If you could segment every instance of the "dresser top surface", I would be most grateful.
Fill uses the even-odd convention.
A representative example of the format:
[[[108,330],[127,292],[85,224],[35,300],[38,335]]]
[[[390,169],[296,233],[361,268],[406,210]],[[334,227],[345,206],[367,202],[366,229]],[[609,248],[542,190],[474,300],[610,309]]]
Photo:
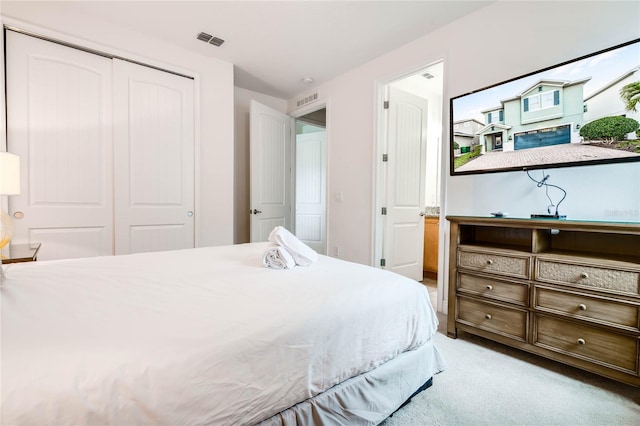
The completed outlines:
[[[452,223],[464,224],[492,226],[523,227],[527,228],[560,229],[604,230],[634,233],[640,234],[640,222],[634,221],[625,222],[621,221],[590,220],[562,219],[548,219],[516,217],[471,216],[458,216],[452,215],[445,218]]]

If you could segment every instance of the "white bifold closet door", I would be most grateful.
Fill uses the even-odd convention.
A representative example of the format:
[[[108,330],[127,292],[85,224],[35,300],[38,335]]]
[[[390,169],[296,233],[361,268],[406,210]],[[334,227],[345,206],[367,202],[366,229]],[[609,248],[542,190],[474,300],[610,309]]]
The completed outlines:
[[[14,242],[42,242],[38,258],[42,260],[108,255],[113,253],[113,195],[112,138],[112,63],[110,59],[10,31],[6,31],[7,131],[7,150],[20,156],[21,170],[21,194],[9,197],[9,214],[14,217]]]
[[[120,254],[188,248],[194,247],[194,187],[193,80],[128,62],[114,59],[114,103],[115,225],[115,253]]]
[[[21,160],[21,194],[9,197],[9,212],[14,218],[14,242],[42,242],[38,260],[73,258],[194,247],[193,208],[194,198],[193,80],[157,70],[104,57],[7,30],[6,37],[8,151],[18,154]]]

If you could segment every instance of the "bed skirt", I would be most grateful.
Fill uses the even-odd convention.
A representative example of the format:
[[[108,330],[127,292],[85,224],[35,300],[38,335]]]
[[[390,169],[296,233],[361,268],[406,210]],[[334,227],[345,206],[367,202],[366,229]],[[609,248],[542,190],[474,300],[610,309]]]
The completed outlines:
[[[406,352],[374,369],[345,381],[314,397],[301,402],[259,423],[260,426],[330,425],[377,425],[392,414],[420,391],[426,389],[425,385],[435,375],[447,366],[431,341],[414,350]]]

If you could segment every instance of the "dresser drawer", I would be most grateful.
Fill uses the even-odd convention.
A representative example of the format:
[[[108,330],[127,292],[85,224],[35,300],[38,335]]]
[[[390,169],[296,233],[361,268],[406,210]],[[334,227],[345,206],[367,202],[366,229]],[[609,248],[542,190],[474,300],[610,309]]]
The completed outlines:
[[[603,290],[608,290],[637,295],[639,292],[640,276],[640,272],[588,265],[577,262],[549,260],[538,258],[536,262],[536,279],[539,281],[553,283],[585,286]]]
[[[586,319],[602,322],[608,325],[621,326],[633,330],[638,330],[639,322],[640,305],[631,303],[620,302],[598,298],[583,294],[570,292],[559,291],[542,287],[536,287],[535,292],[535,308]]]
[[[570,356],[598,363],[598,364],[625,370],[632,373],[637,374],[638,368],[637,364],[638,354],[638,338],[617,334],[606,330],[536,314],[535,320],[533,344],[548,349]]]
[[[503,275],[518,278],[529,279],[530,275],[530,255],[522,255],[496,251],[465,248],[461,247],[458,252],[458,266],[467,269]]]
[[[488,298],[505,301],[525,306],[528,306],[529,296],[529,285],[525,283],[508,282],[461,272],[458,276],[458,289],[462,292],[468,293]]]
[[[513,309],[482,302],[462,297],[458,297],[457,320],[465,324],[520,340],[525,342],[527,331],[527,312],[523,310]]]

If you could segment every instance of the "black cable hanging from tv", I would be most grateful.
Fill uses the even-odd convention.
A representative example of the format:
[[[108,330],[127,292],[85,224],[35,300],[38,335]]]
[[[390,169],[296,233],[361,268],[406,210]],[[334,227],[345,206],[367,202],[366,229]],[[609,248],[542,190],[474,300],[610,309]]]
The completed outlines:
[[[566,197],[567,194],[565,190],[559,186],[547,183],[547,180],[551,177],[542,170],[542,179],[538,181],[531,176],[528,169],[525,168],[524,170],[529,178],[534,182],[538,188],[545,187],[545,193],[550,203],[547,208],[547,214],[531,214],[531,218],[565,219],[567,215],[559,215],[559,207],[562,202]],[[555,205],[549,193],[549,188],[555,188],[562,191],[563,195],[559,202]]]

